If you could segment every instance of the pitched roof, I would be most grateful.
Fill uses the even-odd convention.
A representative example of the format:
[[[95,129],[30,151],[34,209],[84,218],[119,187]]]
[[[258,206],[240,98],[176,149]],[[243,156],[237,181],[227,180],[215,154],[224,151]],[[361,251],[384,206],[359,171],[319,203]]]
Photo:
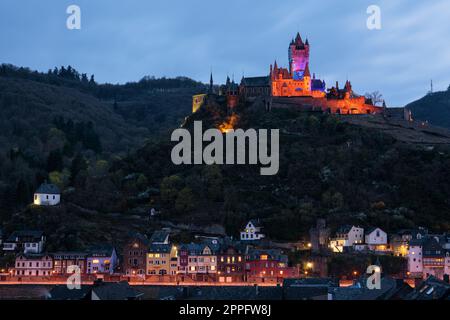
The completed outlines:
[[[74,290],[70,290],[67,286],[68,285],[57,285],[51,289],[47,297],[50,300],[81,300],[86,298],[92,286],[90,285],[83,285],[79,288],[81,289]]]
[[[282,287],[246,286],[203,286],[201,287],[187,287],[183,288],[185,297],[188,300],[282,300]]]
[[[406,300],[427,300],[448,299],[450,296],[450,284],[447,283],[438,279],[433,276],[431,276],[420,285],[415,288],[413,292],[406,296]]]
[[[268,76],[264,76],[262,77],[243,77],[241,81],[241,85],[248,87],[253,87],[270,86],[270,77]]]
[[[139,298],[144,294],[142,292],[132,287],[125,281],[122,282],[110,283],[101,283],[100,285],[92,287],[92,295],[94,294],[101,300],[133,300]]]
[[[101,244],[103,245],[99,245],[93,246],[88,249],[88,253],[92,256],[101,257],[110,257],[115,249],[111,244]]]
[[[151,243],[162,243],[168,240],[169,234],[171,234],[167,231],[163,230],[158,230],[154,232],[151,237],[150,240]]]
[[[378,229],[384,232],[381,228],[377,227],[369,227],[371,228],[367,229],[365,233],[367,234],[365,235],[368,235],[372,233],[373,232]]]
[[[261,255],[267,255],[268,259],[286,263],[288,262],[288,257],[282,253],[283,252],[279,249],[249,249],[247,254],[249,258],[249,260],[259,260]]]
[[[171,249],[171,245],[167,244],[158,244],[152,243],[149,248],[149,252],[154,253],[154,252],[159,253],[170,253]]]
[[[45,234],[41,231],[33,230],[22,230],[20,231],[15,231],[8,237],[7,242],[16,242],[16,238],[19,241],[40,241],[41,237]]]
[[[259,219],[251,219],[249,222],[253,224],[254,227],[261,228],[262,226],[262,225]]]
[[[35,193],[44,194],[59,194],[61,193],[59,188],[55,185],[54,184],[42,183],[38,188]]]
[[[339,227],[337,231],[337,233],[341,234],[344,233],[344,234],[350,232],[351,228],[352,230],[353,225],[345,225],[340,227]]]
[[[396,280],[388,277],[383,277],[381,280],[381,288],[376,290],[370,290],[366,285],[367,279],[366,277],[362,277],[355,286],[345,287],[330,288],[329,292],[333,295],[333,300],[384,300],[389,299],[399,290],[398,284]]]

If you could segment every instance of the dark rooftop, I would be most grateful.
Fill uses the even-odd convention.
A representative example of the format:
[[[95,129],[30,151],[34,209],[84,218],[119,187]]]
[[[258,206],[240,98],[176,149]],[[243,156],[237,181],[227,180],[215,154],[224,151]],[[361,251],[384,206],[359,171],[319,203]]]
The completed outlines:
[[[59,194],[61,193],[59,188],[55,185],[54,184],[42,183],[36,191],[35,193],[44,194]]]

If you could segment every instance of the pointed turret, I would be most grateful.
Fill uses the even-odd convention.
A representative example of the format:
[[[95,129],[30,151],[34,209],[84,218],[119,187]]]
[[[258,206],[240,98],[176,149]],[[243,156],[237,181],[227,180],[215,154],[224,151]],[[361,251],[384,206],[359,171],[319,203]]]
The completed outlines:
[[[303,42],[301,38],[300,33],[298,32],[295,39],[295,44],[298,46],[303,46]]]
[[[309,42],[307,37],[306,39],[305,44],[307,46],[309,46]]]
[[[213,77],[212,72],[211,70],[210,76],[210,80],[209,93],[213,93]]]
[[[272,73],[272,78],[275,79],[278,77],[278,68],[276,60],[275,59],[273,68]]]

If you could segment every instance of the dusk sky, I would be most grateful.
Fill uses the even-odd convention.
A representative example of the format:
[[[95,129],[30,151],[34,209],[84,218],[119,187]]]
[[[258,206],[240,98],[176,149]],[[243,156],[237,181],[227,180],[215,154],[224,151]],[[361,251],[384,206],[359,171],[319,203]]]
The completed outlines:
[[[276,59],[279,66],[287,66],[287,49],[290,41],[299,30],[303,39],[308,38],[311,46],[310,69],[332,86],[337,79],[342,85],[348,77],[357,93],[380,90],[389,106],[401,106],[424,95],[430,89],[430,80],[433,79],[435,90],[446,90],[450,82],[450,1],[408,1],[404,0],[306,1],[295,0],[272,1],[215,0],[139,1],[75,0],[71,1],[51,0],[32,1],[2,0],[0,4],[0,63],[9,63],[43,71],[56,66],[71,65],[81,72],[94,73],[98,82],[121,83],[138,80],[147,75],[172,77],[185,76],[207,83],[211,67],[216,82],[224,82],[227,74],[239,81],[242,75],[255,76],[268,74],[270,64]],[[73,3],[81,8],[81,30],[67,30],[66,25],[66,8]],[[367,7],[373,3],[381,8],[382,30],[367,30]]]

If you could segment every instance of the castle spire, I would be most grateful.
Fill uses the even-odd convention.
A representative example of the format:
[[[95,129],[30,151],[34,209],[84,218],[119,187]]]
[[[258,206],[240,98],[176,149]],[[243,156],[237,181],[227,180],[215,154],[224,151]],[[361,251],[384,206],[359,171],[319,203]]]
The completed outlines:
[[[299,32],[298,31],[295,39],[295,44],[298,45],[303,45],[303,41],[302,40]]]
[[[307,46],[309,46],[309,42],[307,37],[306,39],[305,44]]]
[[[210,75],[210,80],[209,93],[212,94],[213,92],[213,80],[212,69]]]

